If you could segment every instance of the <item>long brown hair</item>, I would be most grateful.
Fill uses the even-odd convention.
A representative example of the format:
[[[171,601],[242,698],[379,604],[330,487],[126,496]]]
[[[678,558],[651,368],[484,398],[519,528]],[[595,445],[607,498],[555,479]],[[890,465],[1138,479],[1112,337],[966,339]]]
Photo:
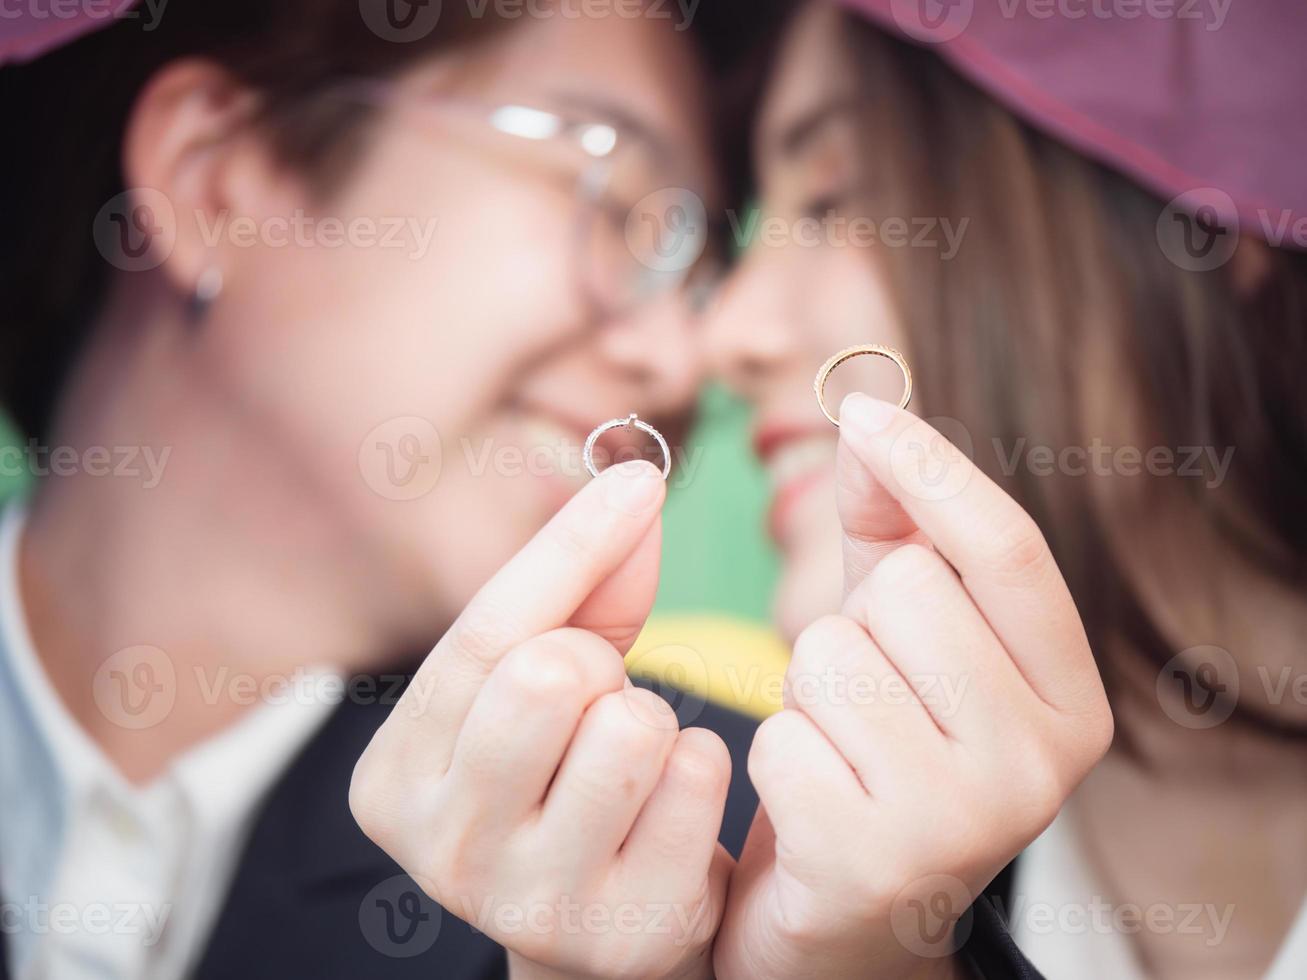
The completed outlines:
[[[1307,579],[1307,516],[1301,497],[1307,482],[1307,406],[1301,372],[1307,361],[1307,254],[1267,247],[1255,283],[1239,282],[1237,261],[1211,271],[1190,271],[1169,259],[1157,236],[1166,203],[1128,179],[1031,128],[944,63],[934,52],[890,37],[851,14],[847,32],[868,97],[860,119],[869,216],[931,216],[970,220],[956,256],[911,247],[878,251],[908,336],[925,413],[960,420],[971,435],[977,463],[1011,492],[1041,525],[1075,596],[1110,690],[1123,687],[1123,663],[1101,653],[1126,648],[1162,664],[1178,652],[1162,634],[1113,546],[1123,523],[1149,521],[1185,493],[1185,516],[1195,513],[1226,556],[1237,556],[1273,580],[1300,590]],[[1213,489],[1200,480],[1104,479],[1004,465],[1021,446],[1088,447],[1096,440],[1107,446],[1234,447],[1227,478]],[[1239,716],[1259,726],[1298,733],[1296,726],[1246,711]]]

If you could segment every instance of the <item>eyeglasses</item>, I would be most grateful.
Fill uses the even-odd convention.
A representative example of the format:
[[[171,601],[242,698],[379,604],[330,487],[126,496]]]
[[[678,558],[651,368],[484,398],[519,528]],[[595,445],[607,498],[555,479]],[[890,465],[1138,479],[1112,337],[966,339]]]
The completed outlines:
[[[554,170],[570,180],[575,203],[574,256],[578,285],[599,317],[616,318],[671,296],[677,296],[692,310],[702,309],[721,278],[721,237],[713,227],[701,196],[673,176],[680,171],[655,144],[617,122],[583,118],[521,104],[490,105],[467,99],[410,95],[383,81],[353,80],[332,89],[333,93],[371,104],[412,109],[449,119],[460,118],[485,125],[493,132],[554,149]]]

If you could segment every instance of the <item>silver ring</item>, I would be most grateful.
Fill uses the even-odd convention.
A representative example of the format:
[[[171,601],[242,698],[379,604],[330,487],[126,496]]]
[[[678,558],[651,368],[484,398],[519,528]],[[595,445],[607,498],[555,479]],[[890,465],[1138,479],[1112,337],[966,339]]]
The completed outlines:
[[[671,468],[671,457],[667,442],[657,429],[638,418],[637,414],[633,413],[625,418],[615,418],[601,424],[591,432],[585,443],[583,451],[583,463],[592,477],[598,477],[599,473],[594,463],[593,452],[597,440],[604,434],[612,429],[624,427],[638,429],[653,437],[659,446],[664,458],[662,473],[665,480],[669,477]]]

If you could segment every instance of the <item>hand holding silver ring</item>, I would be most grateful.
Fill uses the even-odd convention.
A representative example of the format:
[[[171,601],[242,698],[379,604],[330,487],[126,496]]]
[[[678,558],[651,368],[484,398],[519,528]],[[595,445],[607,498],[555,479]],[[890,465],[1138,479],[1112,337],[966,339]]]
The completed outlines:
[[[635,428],[653,437],[659,446],[664,459],[662,471],[663,478],[667,479],[670,475],[671,461],[670,451],[667,442],[657,429],[638,418],[637,414],[633,413],[625,418],[615,418],[601,424],[591,432],[585,443],[583,451],[583,461],[586,468],[593,478],[600,474],[594,463],[593,453],[596,442],[604,433],[617,428]]]

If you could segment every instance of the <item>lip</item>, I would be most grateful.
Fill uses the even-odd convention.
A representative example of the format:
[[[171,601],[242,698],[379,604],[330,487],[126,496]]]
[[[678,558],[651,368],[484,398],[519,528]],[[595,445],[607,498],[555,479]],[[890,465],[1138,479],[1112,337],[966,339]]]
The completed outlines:
[[[580,416],[569,413],[554,406],[547,406],[539,404],[520,404],[517,409],[525,416],[535,416],[559,428],[575,439],[578,444],[583,444],[595,424],[587,424]]]
[[[759,460],[765,464],[783,445],[796,440],[813,436],[828,434],[828,429],[818,425],[779,421],[762,421],[755,426],[752,443],[754,451]]]
[[[768,533],[775,543],[782,545],[790,515],[801,499],[830,479],[831,474],[828,467],[814,466],[808,470],[792,477],[784,483],[774,486],[767,517]],[[765,464],[788,444],[816,436],[825,437],[829,435],[828,429],[820,425],[777,420],[760,422],[754,429],[753,446],[758,459]]]

